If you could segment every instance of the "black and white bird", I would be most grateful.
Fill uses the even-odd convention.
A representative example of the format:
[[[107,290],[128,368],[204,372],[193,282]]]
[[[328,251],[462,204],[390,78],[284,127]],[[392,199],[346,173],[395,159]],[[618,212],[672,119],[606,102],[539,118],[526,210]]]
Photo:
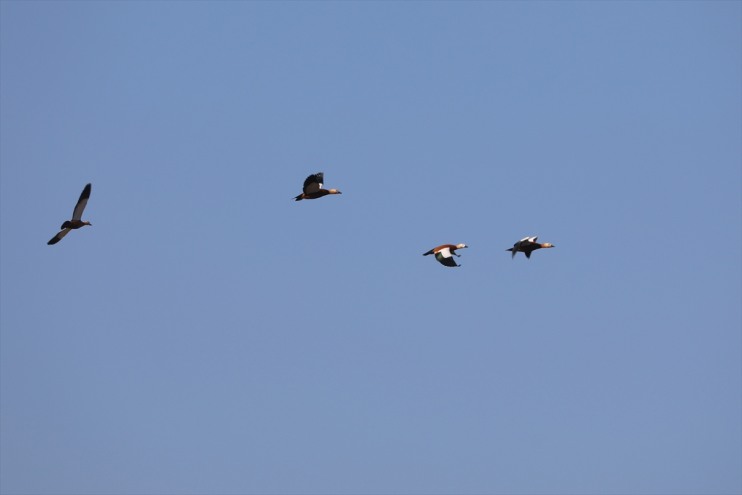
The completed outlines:
[[[535,250],[545,248],[551,248],[556,247],[550,243],[537,243],[538,236],[524,238],[515,243],[512,248],[506,249],[512,252],[511,258],[514,258],[517,252],[523,252],[528,259],[530,259],[531,253]]]
[[[437,261],[448,267],[457,267],[462,266],[457,264],[453,257],[454,256],[460,257],[460,255],[455,253],[455,250],[469,247],[465,244],[461,243],[456,245],[448,244],[441,245],[434,248],[423,254],[425,256],[432,254],[434,254]]]
[[[342,194],[338,189],[323,189],[323,173],[321,172],[308,176],[305,180],[303,186],[303,192],[294,198],[295,201],[300,201],[304,199],[315,199],[332,194]]]
[[[61,226],[61,231],[48,241],[47,245],[53,245],[59,242],[70,230],[77,229],[87,225],[93,225],[88,221],[84,221],[80,219],[86,206],[91,193],[91,185],[89,182],[84,188],[73,211],[72,219],[64,222]]]

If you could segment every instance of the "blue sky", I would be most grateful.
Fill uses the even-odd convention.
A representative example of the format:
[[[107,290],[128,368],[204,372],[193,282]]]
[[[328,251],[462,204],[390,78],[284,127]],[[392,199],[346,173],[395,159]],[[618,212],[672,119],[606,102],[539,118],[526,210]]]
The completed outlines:
[[[742,66],[741,2],[1,2],[0,15],[0,491],[4,494],[371,494],[734,494],[742,492],[742,227]],[[84,218],[92,224],[47,247],[87,182],[94,184]],[[320,171],[343,195],[295,203],[305,176]],[[466,242],[458,269],[447,269],[422,253],[439,244]],[[557,247],[512,260],[505,248],[532,234]]]

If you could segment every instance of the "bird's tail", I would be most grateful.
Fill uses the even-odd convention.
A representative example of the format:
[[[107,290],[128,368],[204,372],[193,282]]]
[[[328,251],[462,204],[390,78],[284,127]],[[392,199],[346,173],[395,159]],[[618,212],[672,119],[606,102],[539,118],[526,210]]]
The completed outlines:
[[[511,259],[514,258],[517,252],[514,248],[510,248],[505,251],[511,251]]]
[[[423,252],[423,256],[427,256],[428,255],[433,254],[433,249],[429,250],[428,252],[424,253]]]
[[[301,201],[303,198],[303,194],[301,194],[297,196],[293,199],[296,201]]]

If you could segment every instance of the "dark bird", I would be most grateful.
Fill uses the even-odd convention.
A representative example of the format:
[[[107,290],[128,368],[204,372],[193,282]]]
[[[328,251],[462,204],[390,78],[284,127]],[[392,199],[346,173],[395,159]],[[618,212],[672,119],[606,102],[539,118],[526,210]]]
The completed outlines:
[[[53,245],[60,241],[70,230],[80,228],[87,225],[93,225],[88,221],[81,220],[82,214],[86,206],[91,193],[91,185],[89,182],[84,188],[73,211],[72,219],[64,222],[61,226],[61,231],[55,235],[52,239],[48,241],[47,245]]]
[[[543,248],[551,248],[556,247],[550,243],[540,243],[536,242],[538,236],[528,237],[522,239],[514,244],[512,248],[506,250],[512,252],[511,258],[514,258],[517,252],[523,252],[526,257],[530,259],[531,253],[535,250]]]
[[[302,194],[295,197],[295,201],[300,201],[304,199],[316,199],[331,194],[342,194],[338,189],[323,189],[323,173],[321,172],[307,177],[304,182]]]
[[[447,244],[438,246],[424,253],[423,256],[434,254],[437,261],[448,267],[457,267],[461,266],[456,263],[453,256],[461,257],[454,252],[458,249],[467,248],[468,246],[464,243],[455,245]]]

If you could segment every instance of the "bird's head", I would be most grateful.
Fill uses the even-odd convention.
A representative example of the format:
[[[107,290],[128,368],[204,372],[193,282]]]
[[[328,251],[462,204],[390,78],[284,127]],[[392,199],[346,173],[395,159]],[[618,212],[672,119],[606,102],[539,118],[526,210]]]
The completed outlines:
[[[342,194],[342,192],[336,189],[330,189],[328,190],[329,194]]]
[[[551,248],[556,247],[553,244],[549,243],[544,243],[540,246],[543,248]]]
[[[461,243],[456,245],[456,249],[468,248],[469,247],[465,244]]]

